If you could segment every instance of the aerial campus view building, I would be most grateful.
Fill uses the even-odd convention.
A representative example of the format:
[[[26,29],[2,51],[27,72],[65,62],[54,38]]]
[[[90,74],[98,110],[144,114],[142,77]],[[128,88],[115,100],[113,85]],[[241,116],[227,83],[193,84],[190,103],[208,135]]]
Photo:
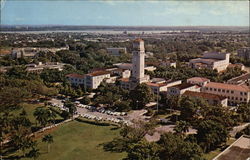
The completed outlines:
[[[0,49],[0,159],[45,160],[166,160],[250,160],[250,57],[249,34],[249,1],[225,1],[221,2],[197,1],[191,3],[182,1],[104,1],[47,1],[43,0],[35,1],[9,1],[1,0]]]

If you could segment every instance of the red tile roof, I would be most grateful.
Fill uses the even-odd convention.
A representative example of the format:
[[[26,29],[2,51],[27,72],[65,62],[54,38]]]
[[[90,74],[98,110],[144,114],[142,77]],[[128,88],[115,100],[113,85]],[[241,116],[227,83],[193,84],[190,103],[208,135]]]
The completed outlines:
[[[196,85],[187,83],[184,83],[170,87],[173,88],[171,87],[176,88],[177,88],[181,90],[184,89],[195,86],[199,87]]]
[[[135,42],[139,42],[144,41],[140,38],[138,38],[133,41]]]
[[[202,77],[193,77],[186,80],[190,81],[189,80],[191,81],[202,82],[210,81],[209,80],[209,79]]]
[[[206,83],[205,87],[216,88],[218,88],[228,90],[233,90],[246,92],[250,92],[250,88],[248,86],[244,85],[239,85],[229,84],[223,83],[211,82],[207,84]]]
[[[129,82],[129,78],[123,78],[119,79],[119,81],[125,82]]]
[[[214,94],[201,92],[187,91],[183,94],[183,95],[195,97],[198,97],[206,99],[218,100],[222,100],[226,99],[226,97]]]
[[[66,77],[75,78],[83,79],[85,76],[86,75],[75,74],[77,73],[73,73],[71,74],[67,74]]]
[[[149,86],[158,87],[167,86],[167,84],[165,83],[155,83],[147,82],[146,84]]]
[[[110,72],[106,71],[97,71],[87,74],[89,76],[98,76],[103,75],[110,74]]]

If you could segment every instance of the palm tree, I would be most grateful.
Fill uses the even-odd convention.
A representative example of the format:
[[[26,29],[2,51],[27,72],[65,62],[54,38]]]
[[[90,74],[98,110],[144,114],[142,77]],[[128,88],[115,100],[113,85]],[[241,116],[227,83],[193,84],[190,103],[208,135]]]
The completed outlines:
[[[35,160],[40,156],[40,154],[39,149],[37,149],[33,147],[31,151],[28,153],[28,157],[33,158]]]
[[[44,107],[39,107],[37,108],[36,108],[34,113],[33,114],[36,119],[36,121],[38,121],[44,128],[48,122],[49,116],[49,112],[48,110],[43,108]]]
[[[65,102],[64,106],[65,104],[65,108],[66,106],[69,110],[70,115],[71,114],[73,120],[73,116],[76,111],[77,110],[75,105],[71,102],[67,101],[69,102]]]
[[[48,144],[48,154],[50,150],[50,143],[51,145],[54,141],[53,140],[53,136],[49,134],[47,135],[45,135],[42,139],[42,141]]]
[[[49,119],[53,121],[54,125],[55,123],[55,119],[57,115],[56,112],[50,109],[49,112]]]

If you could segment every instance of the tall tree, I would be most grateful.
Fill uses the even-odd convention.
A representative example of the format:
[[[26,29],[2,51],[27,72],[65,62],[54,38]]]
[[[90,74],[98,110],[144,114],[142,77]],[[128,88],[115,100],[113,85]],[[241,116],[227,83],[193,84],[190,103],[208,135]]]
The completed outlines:
[[[197,141],[202,148],[203,148],[205,152],[207,152],[213,149],[226,142],[228,136],[228,132],[226,128],[221,124],[217,122],[210,120],[201,121],[197,128]]]
[[[40,124],[41,125],[44,127],[45,127],[49,120],[49,115],[50,117],[49,110],[43,107],[39,107],[37,108],[36,108],[33,114],[36,119],[36,122],[37,120]]]
[[[48,154],[50,151],[50,144],[52,144],[54,142],[53,137],[52,135],[48,134],[49,135],[45,135],[42,139],[43,142],[47,143],[48,150]]]
[[[64,103],[65,107],[67,107],[72,118],[73,118],[73,116],[75,113],[77,109],[74,103],[70,102],[71,101],[67,101]]]
[[[146,104],[150,102],[153,98],[153,94],[151,89],[145,84],[141,84],[137,85],[135,89],[130,91],[130,97],[132,101],[132,108],[135,109],[140,109],[144,108]]]

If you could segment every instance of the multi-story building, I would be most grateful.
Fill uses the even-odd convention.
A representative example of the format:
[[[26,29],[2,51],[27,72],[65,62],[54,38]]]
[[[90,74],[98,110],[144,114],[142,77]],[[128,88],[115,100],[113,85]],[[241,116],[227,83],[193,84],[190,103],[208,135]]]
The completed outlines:
[[[240,49],[236,52],[238,52],[238,56],[244,59],[245,59],[249,60],[250,58],[250,47],[245,47]]]
[[[211,82],[202,87],[202,92],[215,94],[223,96],[228,98],[229,105],[230,104],[247,103],[250,101],[250,89],[248,86],[244,85],[238,85],[222,83]]]
[[[85,79],[85,75],[75,74],[77,73],[74,73],[66,75],[66,77],[72,85],[76,86],[83,85],[84,85]]]
[[[202,77],[194,77],[187,79],[187,83],[194,84],[201,86],[203,86],[210,82],[210,80],[206,78]]]
[[[111,83],[115,81],[116,79],[116,77],[110,77],[110,72],[106,71],[97,71],[87,74],[84,75],[76,74],[75,73],[66,75],[66,77],[70,82],[71,84],[76,86],[78,85],[82,85],[87,88],[94,89],[98,88],[98,86],[102,83],[100,82],[107,81],[109,83]]]
[[[181,80],[174,81],[171,80],[167,81],[166,81],[162,83],[161,81],[159,82],[151,82],[153,81],[145,83],[150,87],[155,94],[157,94],[161,92],[167,92],[169,87],[170,87],[181,84],[182,83]]]
[[[203,57],[194,59],[191,59],[189,62],[189,66],[192,68],[200,69],[203,68],[207,68],[215,70],[215,69],[219,72],[223,71],[224,69],[225,71],[229,64],[230,53],[226,53],[210,52],[204,52],[203,55]]]
[[[183,94],[183,96],[187,96],[195,98],[201,98],[207,101],[209,103],[207,104],[214,105],[218,105],[227,106],[228,100],[226,97],[214,94],[201,92],[187,91]]]
[[[201,87],[194,84],[185,83],[181,83],[183,84],[176,85],[168,88],[167,93],[168,95],[179,96],[183,94],[187,91],[191,91],[200,92],[200,89]]]
[[[111,55],[116,56],[120,56],[122,54],[126,54],[127,53],[126,48],[107,48],[108,53]]]
[[[106,71],[95,71],[97,72],[93,72],[85,75],[86,76],[85,81],[87,89],[88,88],[94,89],[98,88],[98,87],[101,83],[102,82],[106,79],[109,79],[110,77],[110,72]]]

